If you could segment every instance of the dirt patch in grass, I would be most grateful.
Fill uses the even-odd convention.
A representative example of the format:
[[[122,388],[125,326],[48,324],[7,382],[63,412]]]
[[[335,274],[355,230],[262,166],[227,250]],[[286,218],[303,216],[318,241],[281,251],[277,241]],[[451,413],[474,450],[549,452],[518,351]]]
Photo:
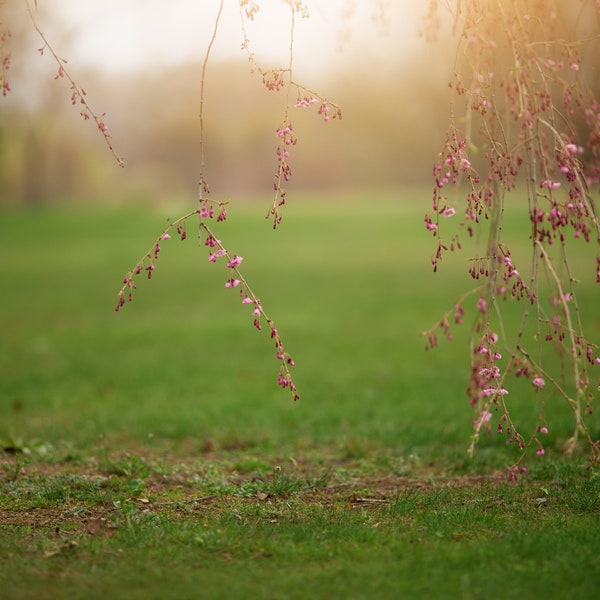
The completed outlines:
[[[388,472],[383,468],[365,473],[360,466],[349,461],[335,461],[313,464],[309,461],[296,462],[287,471],[276,466],[271,472],[253,471],[241,473],[234,466],[240,463],[237,457],[213,457],[190,463],[161,463],[160,469],[151,466],[145,471],[146,461],[125,455],[114,457],[109,462],[92,459],[85,462],[29,462],[17,470],[14,456],[4,455],[0,461],[3,468],[0,482],[3,494],[0,522],[3,526],[12,528],[54,531],[58,537],[77,534],[112,535],[118,528],[118,521],[124,509],[163,515],[173,518],[180,516],[203,518],[209,512],[213,514],[232,509],[242,503],[273,503],[293,500],[302,504],[336,505],[342,507],[374,507],[388,505],[400,496],[414,494],[432,494],[445,488],[470,488],[475,496],[481,491],[506,484],[506,473],[497,472],[487,475],[465,475],[458,477],[433,477],[430,471],[423,475],[405,476]],[[68,481],[88,482],[100,488],[110,487],[114,490],[104,499],[68,496],[62,501],[49,502],[37,501],[43,505],[35,506],[36,486],[42,487],[46,481],[62,482],[61,477],[69,477]],[[221,480],[220,489],[207,492],[203,487],[204,480],[210,477]],[[141,485],[129,493],[131,481]]]

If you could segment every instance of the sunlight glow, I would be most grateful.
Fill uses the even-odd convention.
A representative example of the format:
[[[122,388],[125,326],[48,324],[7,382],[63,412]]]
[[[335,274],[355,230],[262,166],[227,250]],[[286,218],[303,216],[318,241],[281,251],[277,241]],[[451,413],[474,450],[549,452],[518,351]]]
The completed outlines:
[[[218,6],[218,0],[177,0],[167,4],[161,0],[105,0],[101,3],[76,2],[69,0],[55,0],[45,5],[67,34],[73,57],[79,61],[112,72],[120,72],[174,64],[190,60],[201,60],[211,35]],[[402,61],[422,44],[418,34],[420,12],[423,7],[409,0],[360,2],[353,0],[306,0],[310,13],[309,19],[296,18],[294,58],[299,67],[318,71],[364,54],[382,63]],[[247,22],[247,32],[251,49],[260,60],[270,60],[275,67],[284,64],[288,57],[290,9],[283,1],[263,0],[253,22]],[[240,21],[239,1],[225,0],[221,25],[215,48],[215,55],[222,58],[246,58],[241,48],[243,37]]]

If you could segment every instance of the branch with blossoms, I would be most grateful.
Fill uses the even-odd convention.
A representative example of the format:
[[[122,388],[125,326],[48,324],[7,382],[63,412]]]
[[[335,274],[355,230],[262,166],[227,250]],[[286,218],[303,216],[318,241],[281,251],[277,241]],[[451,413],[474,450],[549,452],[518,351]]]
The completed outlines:
[[[496,431],[508,435],[507,443],[515,443],[521,454],[508,473],[514,479],[529,448],[535,446],[538,457],[546,453],[540,438],[550,430],[544,419],[544,405],[552,390],[573,409],[575,429],[564,450],[572,454],[582,433],[594,460],[600,460],[600,444],[592,438],[585,419],[598,397],[590,372],[600,365],[597,346],[586,337],[576,293],[576,283],[567,254],[567,246],[579,239],[597,248],[595,283],[600,283],[600,227],[594,197],[588,187],[600,183],[600,104],[581,78],[583,40],[566,41],[557,18],[559,2],[535,0],[518,3],[512,0],[474,1],[455,0],[454,27],[460,34],[457,68],[449,85],[464,104],[463,131],[458,127],[458,108],[453,108],[444,148],[433,168],[434,185],[431,210],[424,217],[425,227],[434,237],[436,248],[431,260],[435,272],[447,254],[462,249],[461,234],[472,238],[485,223],[488,233],[485,251],[469,260],[469,273],[478,286],[470,292],[478,297],[473,307],[476,315],[471,336],[471,370],[467,392],[474,415],[470,455],[482,432],[492,432],[493,411],[499,413]],[[526,217],[530,224],[531,258],[528,277],[521,276],[523,265],[517,265],[505,240],[505,197],[524,179],[527,191]],[[534,392],[545,392],[533,433],[526,437],[519,432],[509,413],[508,373],[529,378]],[[427,350],[437,344],[437,330],[451,340],[451,314],[459,325],[464,319],[466,294],[425,334]],[[522,317],[510,344],[504,328],[500,301],[523,301]],[[558,351],[561,367],[557,376],[544,367],[542,341]],[[438,0],[430,4],[429,35],[439,25]],[[460,189],[465,208],[449,200],[448,188]],[[525,327],[529,319],[534,320],[536,334],[531,341]],[[447,242],[447,225],[463,214]],[[600,8],[582,0],[581,6],[600,13]],[[499,343],[509,356],[502,360]],[[474,150],[482,151],[474,166]],[[537,348],[535,353],[527,348],[532,342]],[[540,284],[547,280],[548,290]]]
[[[297,96],[293,107],[299,109],[316,107],[316,112],[326,123],[333,119],[342,119],[342,111],[340,106],[327,100],[327,98],[295,81],[293,75],[295,20],[297,16],[309,18],[308,8],[302,0],[284,0],[291,12],[288,64],[286,68],[265,69],[256,62],[254,54],[250,49],[250,42],[246,29],[246,21],[253,21],[260,9],[260,5],[250,0],[240,0],[240,17],[243,36],[242,49],[246,50],[252,73],[257,72],[262,78],[262,82],[268,91],[276,92],[285,91],[287,99],[282,124],[275,130],[279,141],[276,150],[276,168],[273,181],[274,196],[265,218],[273,220],[273,229],[277,228],[283,217],[282,208],[286,202],[286,186],[293,174],[290,162],[290,152],[297,142],[290,117],[292,89]]]
[[[294,401],[300,398],[290,370],[295,363],[285,348],[282,339],[274,322],[266,313],[260,300],[241,272],[242,257],[228,249],[214,233],[210,224],[213,219],[218,223],[226,220],[227,214],[226,203],[214,200],[210,197],[211,191],[205,173],[205,166],[204,144],[205,138],[204,117],[204,103],[206,74],[211,52],[218,32],[224,1],[220,0],[213,32],[208,44],[201,72],[201,78],[199,111],[201,156],[198,201],[199,208],[168,224],[156,240],[152,247],[123,278],[123,284],[118,294],[117,312],[123,308],[127,301],[132,301],[136,284],[136,278],[144,274],[149,280],[153,276],[161,250],[161,244],[170,239],[172,231],[176,231],[181,240],[187,239],[187,223],[192,218],[198,218],[198,241],[208,248],[208,261],[212,263],[225,262],[227,277],[224,284],[227,289],[238,289],[241,303],[251,308],[252,324],[259,331],[266,327],[275,347],[275,354],[279,364],[277,383],[281,388],[289,390]],[[296,143],[291,131],[291,123],[276,130],[280,143],[277,150],[278,158],[278,167],[275,188],[279,198],[278,207],[284,203],[286,197],[281,181],[288,181],[292,171],[287,162],[290,147]],[[240,11],[245,10],[246,17],[251,19],[258,10],[258,4],[247,0],[241,0]],[[303,2],[289,2],[292,12],[291,38],[293,35],[293,16],[298,12],[304,15]],[[321,102],[321,114],[326,115],[329,109],[327,103]],[[281,221],[277,208],[274,213],[275,226]],[[293,39],[290,45],[290,61],[289,72],[291,75]]]
[[[137,277],[145,275],[147,279],[152,279],[164,243],[172,238],[171,233],[175,232],[182,242],[187,239],[187,222],[192,218],[199,217],[199,227],[204,236],[204,245],[208,250],[208,263],[226,262],[227,276],[224,285],[227,289],[238,289],[241,303],[250,306],[253,325],[260,332],[265,325],[275,346],[276,357],[280,364],[277,381],[282,388],[289,390],[294,400],[299,400],[299,395],[290,370],[294,363],[290,354],[285,350],[282,339],[273,321],[266,313],[261,302],[249,285],[240,268],[243,258],[227,249],[221,240],[217,238],[208,223],[212,220],[223,222],[227,217],[226,203],[205,199],[201,207],[169,223],[157,238],[152,247],[126,274],[123,279],[123,284],[118,294],[118,300],[115,310],[119,311],[129,302],[133,301]]]
[[[11,37],[11,30],[2,22],[0,22],[0,88],[4,97],[11,91],[8,75],[11,65],[11,53],[9,47],[9,41]]]
[[[108,132],[108,127],[105,121],[105,113],[100,114],[93,110],[87,98],[87,94],[84,88],[80,86],[67,70],[67,60],[60,57],[38,25],[30,5],[29,0],[25,0],[27,11],[34,29],[43,42],[43,46],[37,49],[42,56],[47,49],[58,66],[58,70],[54,79],[56,80],[65,78],[69,83],[71,94],[71,104],[74,106],[78,104],[82,107],[80,113],[84,120],[93,120],[101,133],[109,150],[120,167],[124,167],[124,160],[116,151],[112,142],[112,137]],[[37,1],[35,5],[37,10]]]

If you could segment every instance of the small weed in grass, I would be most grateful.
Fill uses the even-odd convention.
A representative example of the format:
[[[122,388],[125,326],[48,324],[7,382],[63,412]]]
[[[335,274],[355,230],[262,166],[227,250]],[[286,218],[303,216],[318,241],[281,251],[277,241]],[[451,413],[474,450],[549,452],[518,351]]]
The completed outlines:
[[[308,487],[308,483],[302,479],[287,475],[280,466],[275,467],[270,475],[259,473],[253,479],[243,483],[235,489],[234,494],[246,497],[257,496],[262,498],[273,497],[288,497],[294,493]]]

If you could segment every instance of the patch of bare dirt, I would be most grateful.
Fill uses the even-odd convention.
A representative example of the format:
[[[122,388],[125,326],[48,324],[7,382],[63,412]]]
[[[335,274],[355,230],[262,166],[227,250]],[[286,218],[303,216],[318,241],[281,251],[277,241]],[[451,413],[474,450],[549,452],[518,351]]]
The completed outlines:
[[[339,481],[333,473],[325,482],[318,475],[329,469],[334,473],[340,462],[312,464],[308,461],[296,461],[288,475],[291,479],[308,482],[287,495],[273,495],[266,490],[242,497],[236,493],[201,495],[198,489],[188,483],[191,475],[201,473],[206,464],[204,458],[202,463],[174,464],[171,471],[163,466],[160,473],[154,471],[143,481],[146,485],[142,492],[122,501],[139,512],[160,513],[174,516],[206,515],[207,511],[222,511],[242,502],[275,502],[293,497],[296,501],[318,504],[374,507],[388,504],[400,495],[415,493],[429,493],[447,487],[472,488],[488,488],[506,483],[506,474],[498,472],[487,475],[465,475],[458,477],[433,477],[430,472],[422,476],[404,476],[384,472],[364,474],[357,465],[346,480]],[[121,506],[111,502],[96,504],[81,501],[40,508],[22,508],[24,503],[15,502],[14,509],[10,504],[10,496],[5,494],[0,514],[0,524],[4,527],[24,527],[55,532],[57,536],[67,536],[76,534],[111,535],[117,530]],[[0,460],[0,485],[5,489],[11,482],[17,484],[21,481],[31,481],[38,477],[68,474],[105,481],[118,476],[100,467],[95,459],[85,463],[36,461],[26,464],[19,470],[15,470],[15,457],[4,455]],[[229,471],[231,486],[238,487],[255,479],[257,474]],[[262,475],[262,482],[278,476],[276,471],[272,474]],[[221,464],[220,468],[226,473],[232,467]],[[344,468],[346,474],[352,465],[345,461]],[[310,481],[318,482],[311,486]]]

